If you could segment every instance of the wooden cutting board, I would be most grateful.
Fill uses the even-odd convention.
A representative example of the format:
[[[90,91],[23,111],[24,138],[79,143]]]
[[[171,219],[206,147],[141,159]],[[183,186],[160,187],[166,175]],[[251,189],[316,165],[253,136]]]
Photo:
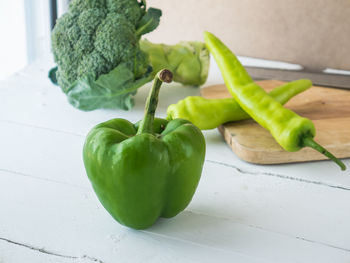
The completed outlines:
[[[308,90],[291,99],[285,106],[302,116],[313,120],[316,128],[316,135],[315,140],[339,158],[350,158],[350,90],[335,89],[313,86]],[[252,120],[241,121],[229,123],[222,125],[218,128],[227,143],[237,155],[240,158],[248,162],[260,164],[273,164],[310,161],[327,159],[321,154],[310,148],[304,148],[297,152],[288,152],[282,149],[274,139],[269,132]],[[201,89],[202,96],[206,98],[224,98],[231,97],[224,84],[206,87]],[[257,83],[267,91],[269,91],[285,82],[274,80],[257,81]]]

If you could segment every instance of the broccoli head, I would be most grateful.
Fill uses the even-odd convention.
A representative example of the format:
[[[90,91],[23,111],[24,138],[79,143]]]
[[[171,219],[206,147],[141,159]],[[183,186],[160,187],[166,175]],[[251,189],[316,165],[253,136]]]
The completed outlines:
[[[63,91],[67,92],[74,81],[90,73],[96,79],[100,76],[109,72],[120,64],[124,62],[127,67],[135,73],[135,78],[139,78],[147,72],[148,64],[147,55],[140,50],[138,42],[140,36],[136,35],[137,24],[146,13],[143,3],[134,0],[73,0],[69,7],[69,11],[59,18],[52,33],[52,49],[55,61],[58,65],[57,80]]]
[[[145,0],[72,0],[69,6],[68,12],[58,19],[52,33],[52,51],[58,68],[50,71],[50,76],[57,81],[62,90],[67,96],[70,103],[77,108],[84,110],[91,110],[99,108],[117,108],[130,109],[133,105],[133,96],[138,88],[152,79],[153,53],[159,58],[159,49],[155,53],[153,48],[141,49],[139,41],[142,35],[152,31],[158,26],[161,13],[159,9],[152,8],[146,9]],[[202,56],[191,51],[183,53],[187,56],[194,56],[194,59],[182,59],[176,55],[176,63],[190,61],[198,61],[198,56]],[[184,84],[201,84],[192,81],[193,73],[190,82],[185,80]],[[165,57],[164,63],[156,65],[167,66],[167,58]],[[200,82],[203,82],[203,75],[200,75]],[[203,60],[209,61],[208,56]],[[173,62],[171,67],[177,66]],[[148,48],[152,45],[149,41]],[[193,68],[191,64],[188,68]]]

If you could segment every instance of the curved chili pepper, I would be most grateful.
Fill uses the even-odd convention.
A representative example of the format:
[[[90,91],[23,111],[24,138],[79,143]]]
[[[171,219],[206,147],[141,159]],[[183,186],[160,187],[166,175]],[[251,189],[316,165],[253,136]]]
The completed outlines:
[[[224,123],[249,119],[250,117],[239,105],[234,98],[216,99],[208,99],[198,96],[189,96],[175,104],[170,105],[167,110],[167,119],[169,120],[179,118],[188,120],[202,130],[213,129]],[[311,87],[312,83],[310,80],[304,79],[300,79],[280,86],[272,90],[269,95],[282,104],[284,104],[296,95]]]
[[[211,33],[205,31],[204,37],[207,47],[216,61],[220,69],[226,85],[229,91],[242,108],[248,114],[263,127],[268,130],[279,144],[287,151],[297,151],[304,147],[310,147],[326,156],[340,166],[342,170],[346,170],[346,166],[332,154],[323,147],[314,141],[315,132],[315,127],[311,120],[300,116],[290,110],[285,108],[278,102],[266,93],[267,92],[254,82],[237,58],[227,46]]]

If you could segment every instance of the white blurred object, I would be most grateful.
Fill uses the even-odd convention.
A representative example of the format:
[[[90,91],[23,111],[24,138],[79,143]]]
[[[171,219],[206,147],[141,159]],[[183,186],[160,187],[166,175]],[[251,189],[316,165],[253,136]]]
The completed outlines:
[[[49,1],[29,1],[23,0],[21,1],[0,1],[0,31],[2,35],[0,46],[0,79],[4,79],[13,74],[22,68],[39,58],[46,55],[50,52],[50,26]]]
[[[17,70],[24,67],[27,63],[26,41],[25,28],[24,7],[24,3],[21,1],[0,1],[0,31],[2,35],[0,43],[0,79],[3,79],[7,77]]]
[[[62,14],[64,14],[68,9],[68,7],[70,0],[58,0],[57,3],[57,12],[59,18]]]
[[[50,52],[50,15],[48,11],[50,7],[49,6],[49,1],[24,1],[25,11],[26,26],[27,44],[27,49],[28,63],[32,62],[38,58],[44,56]]]

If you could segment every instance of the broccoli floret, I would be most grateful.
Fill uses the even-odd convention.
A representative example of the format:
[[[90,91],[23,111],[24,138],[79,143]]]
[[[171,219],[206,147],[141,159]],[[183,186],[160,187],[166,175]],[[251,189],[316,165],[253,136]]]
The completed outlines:
[[[92,8],[93,9],[88,9],[81,12],[79,16],[78,15],[77,23],[82,32],[83,32],[88,35],[94,35],[95,32],[98,26],[101,22],[101,19],[104,19],[106,15],[106,9],[102,9]]]
[[[117,13],[122,15],[132,24],[136,26],[139,21],[144,14],[145,14],[145,10],[142,7],[138,1],[122,0],[107,0],[106,2],[108,9],[112,13]]]
[[[82,77],[85,75],[90,73],[96,80],[97,76],[99,76],[108,72],[109,72],[108,64],[109,66],[109,64],[100,53],[96,50],[94,50],[94,51],[84,56],[83,55],[82,61],[79,66],[77,70],[77,74],[78,78]]]
[[[104,57],[108,62],[113,63],[122,61],[123,57],[129,58],[132,56],[129,54],[134,54],[138,47],[138,39],[135,34],[135,27],[123,16],[119,15],[115,15],[111,13],[107,15],[106,19],[99,25],[96,31],[95,38],[95,47]]]
[[[73,13],[78,13],[78,14],[88,9],[95,9],[93,8],[101,9],[106,7],[106,0],[72,0],[69,7],[69,11]]]

